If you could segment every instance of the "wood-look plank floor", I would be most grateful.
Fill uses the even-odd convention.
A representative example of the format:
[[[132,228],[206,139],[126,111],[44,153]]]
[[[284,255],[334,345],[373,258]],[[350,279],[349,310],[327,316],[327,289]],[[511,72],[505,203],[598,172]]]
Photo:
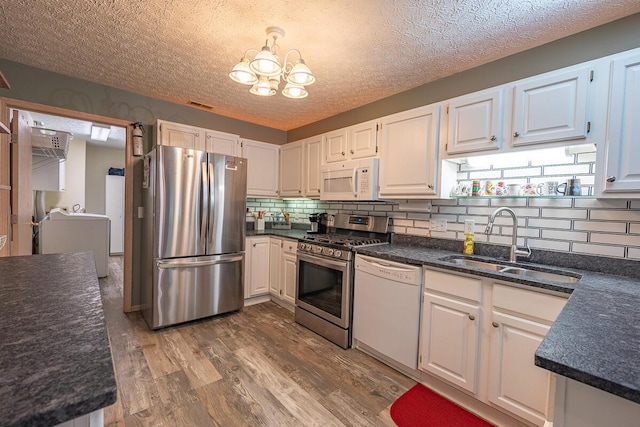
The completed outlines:
[[[111,257],[108,277],[100,281],[118,388],[118,401],[105,410],[105,426],[394,426],[388,410],[392,402],[412,386],[415,382],[358,350],[344,350],[294,322],[292,313],[272,302],[246,307],[237,312],[151,332],[139,313],[126,314],[122,312],[122,257]]]

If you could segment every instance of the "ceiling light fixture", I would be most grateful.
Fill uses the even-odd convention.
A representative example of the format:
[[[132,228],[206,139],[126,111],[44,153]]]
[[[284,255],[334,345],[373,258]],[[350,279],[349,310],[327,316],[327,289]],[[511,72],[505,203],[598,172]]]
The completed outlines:
[[[307,97],[308,93],[305,87],[315,82],[315,78],[305,63],[299,50],[293,48],[287,52],[281,66],[277,53],[279,46],[277,42],[278,37],[283,38],[285,34],[283,29],[278,27],[267,27],[266,32],[268,38],[261,50],[249,49],[245,52],[239,63],[235,65],[229,75],[231,79],[239,83],[252,86],[249,93],[261,96],[272,96],[276,94],[281,80],[287,81],[282,93],[286,97],[298,99]],[[289,63],[288,58],[291,53],[296,53],[299,57],[295,64]],[[256,53],[251,61],[248,56],[252,51]]]
[[[110,131],[110,126],[92,124],[90,137],[92,141],[106,142],[108,138]]]

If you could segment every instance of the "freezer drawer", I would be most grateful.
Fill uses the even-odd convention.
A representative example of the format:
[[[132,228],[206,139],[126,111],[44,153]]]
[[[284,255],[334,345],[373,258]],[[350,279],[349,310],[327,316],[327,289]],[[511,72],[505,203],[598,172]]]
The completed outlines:
[[[150,294],[150,305],[147,310],[143,310],[144,316],[150,327],[154,329],[201,318],[237,310],[243,307],[243,291],[244,253],[199,257],[156,260],[154,264],[152,296]]]

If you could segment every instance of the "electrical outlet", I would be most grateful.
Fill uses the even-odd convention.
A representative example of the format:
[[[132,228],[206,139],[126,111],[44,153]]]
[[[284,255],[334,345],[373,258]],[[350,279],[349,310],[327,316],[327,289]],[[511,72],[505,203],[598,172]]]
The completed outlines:
[[[475,221],[476,220],[466,219],[464,223],[464,230],[465,234],[468,232],[474,233]]]
[[[430,222],[430,230],[433,231],[437,231],[442,232],[447,231],[447,220],[445,219],[431,219]]]

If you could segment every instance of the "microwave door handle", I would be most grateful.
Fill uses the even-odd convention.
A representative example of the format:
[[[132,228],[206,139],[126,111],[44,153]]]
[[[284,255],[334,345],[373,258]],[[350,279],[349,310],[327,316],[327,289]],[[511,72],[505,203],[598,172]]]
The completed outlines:
[[[352,183],[353,181],[353,193],[354,197],[356,197],[358,196],[357,179],[357,169],[354,169],[353,172]]]

